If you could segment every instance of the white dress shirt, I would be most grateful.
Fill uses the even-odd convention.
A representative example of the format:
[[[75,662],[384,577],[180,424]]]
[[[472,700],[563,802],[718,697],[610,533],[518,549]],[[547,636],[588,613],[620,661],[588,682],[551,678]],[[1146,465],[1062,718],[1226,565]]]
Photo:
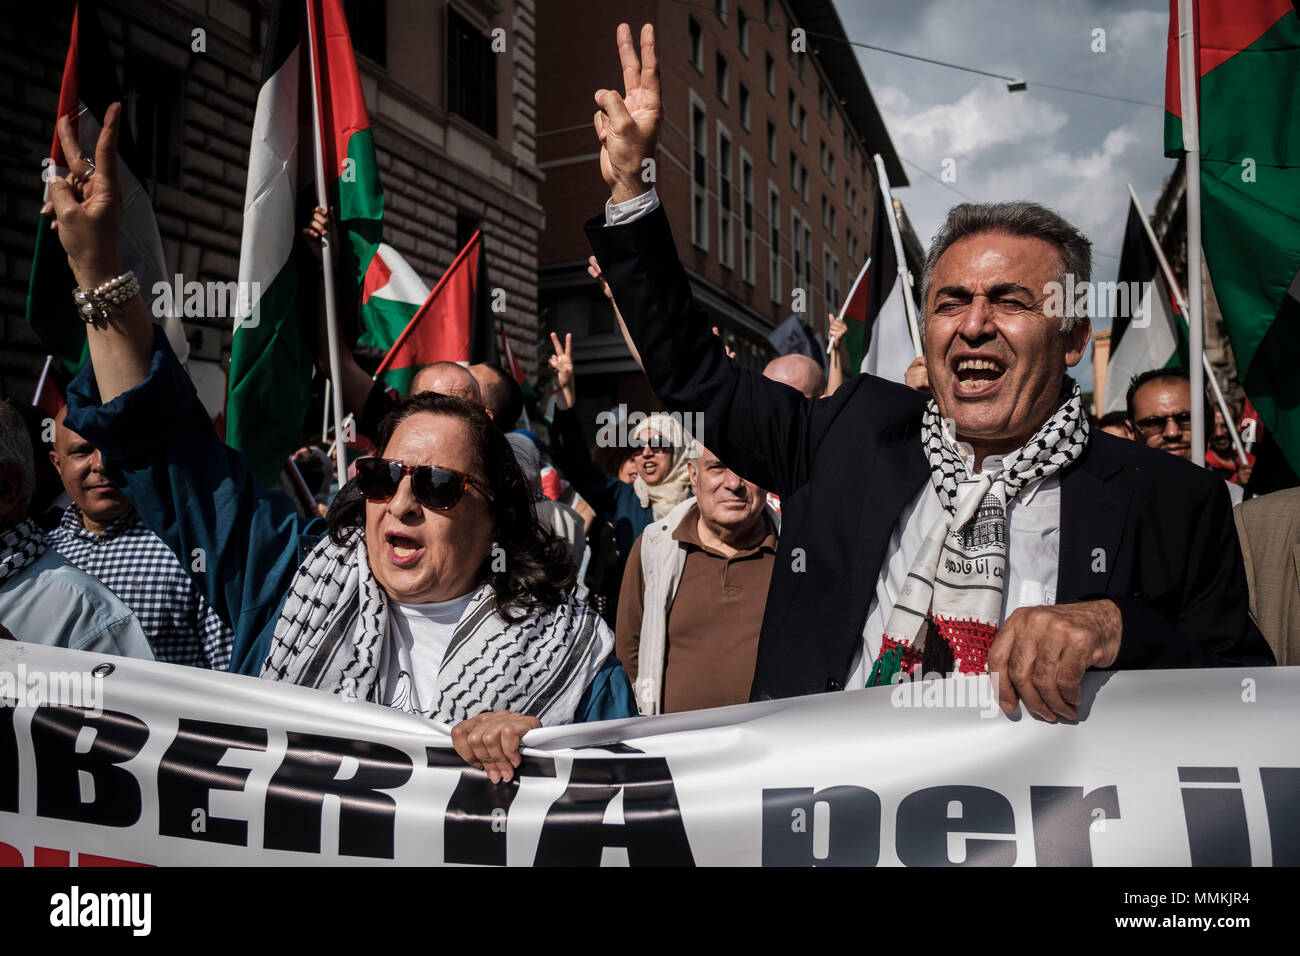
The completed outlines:
[[[1007,555],[1008,574],[999,626],[1019,607],[1055,604],[1059,558],[1060,526],[1060,482],[1058,474],[1026,484],[1019,494],[1007,503],[1008,536]],[[885,626],[907,574],[920,551],[927,533],[943,516],[943,506],[928,476],[922,489],[904,509],[891,536],[862,635],[862,646],[854,658],[845,690],[864,687],[881,646]],[[956,449],[969,474],[974,464],[974,451],[968,443],[955,441],[950,420],[944,422],[945,439]],[[989,455],[981,462],[981,472],[1001,471],[1004,455]]]

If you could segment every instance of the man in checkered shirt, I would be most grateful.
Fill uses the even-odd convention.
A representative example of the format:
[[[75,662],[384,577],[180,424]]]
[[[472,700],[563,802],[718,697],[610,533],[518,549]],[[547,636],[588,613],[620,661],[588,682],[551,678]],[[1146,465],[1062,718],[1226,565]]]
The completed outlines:
[[[135,612],[158,661],[223,670],[229,665],[233,632],[206,601],[171,549],[146,526],[122,493],[109,482],[99,451],[65,425],[66,407],[57,416],[51,459],[73,504],[66,509],[58,526],[47,534],[47,540],[65,559],[102,582]]]

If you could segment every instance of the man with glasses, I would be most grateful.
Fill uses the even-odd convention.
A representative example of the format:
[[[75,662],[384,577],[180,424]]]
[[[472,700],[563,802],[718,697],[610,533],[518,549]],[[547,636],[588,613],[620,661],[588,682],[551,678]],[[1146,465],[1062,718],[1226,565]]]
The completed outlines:
[[[1191,395],[1189,374],[1181,368],[1151,369],[1134,377],[1127,392],[1127,412],[1129,425],[1137,441],[1150,447],[1191,461]],[[1243,501],[1243,488],[1225,481],[1233,506]],[[1212,419],[1207,409],[1206,420]]]
[[[610,202],[585,229],[657,395],[669,409],[702,415],[702,441],[743,478],[783,496],[783,525],[758,651],[752,699],[781,697],[872,685],[928,670],[999,673],[1000,705],[1011,713],[1020,701],[1044,720],[1077,719],[1085,670],[1270,664],[1274,656],[1249,618],[1246,582],[1229,505],[1215,478],[1088,427],[1078,386],[1065,373],[1084,356],[1091,335],[1087,312],[1054,309],[1062,287],[1090,280],[1090,241],[1058,215],[1032,202],[955,206],[931,246],[922,275],[925,361],[931,396],[869,375],[854,376],[827,399],[812,401],[729,361],[695,301],[655,187],[640,176],[656,147],[662,113],[653,26],[642,27],[639,52],[625,23],[617,28],[624,94],[605,88],[595,94],[594,126]]]

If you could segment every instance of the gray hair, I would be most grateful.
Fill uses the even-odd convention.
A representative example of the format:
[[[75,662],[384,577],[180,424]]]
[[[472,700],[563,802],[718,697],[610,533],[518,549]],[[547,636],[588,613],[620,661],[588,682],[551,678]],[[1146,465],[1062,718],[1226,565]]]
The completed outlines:
[[[0,466],[18,464],[21,468],[24,476],[23,503],[24,508],[30,505],[35,490],[35,474],[33,448],[26,424],[19,410],[9,401],[0,401]]]
[[[937,263],[946,250],[959,240],[983,233],[1000,233],[1014,236],[1040,239],[1056,247],[1062,259],[1057,281],[1064,285],[1066,276],[1073,275],[1075,286],[1089,282],[1091,273],[1091,242],[1077,229],[1051,209],[1028,200],[984,204],[964,203],[953,207],[932,241],[923,266],[921,281],[921,322],[923,331],[928,297]],[[1067,308],[1061,320],[1061,333],[1069,332],[1085,316]]]

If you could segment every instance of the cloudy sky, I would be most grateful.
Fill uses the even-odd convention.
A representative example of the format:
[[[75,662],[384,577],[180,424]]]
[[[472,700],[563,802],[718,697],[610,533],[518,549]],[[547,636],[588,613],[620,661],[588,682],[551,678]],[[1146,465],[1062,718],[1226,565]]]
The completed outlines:
[[[967,198],[982,201],[1025,198],[1052,206],[1094,240],[1094,278],[1099,281],[1115,279],[1131,181],[1149,214],[1175,161],[1163,156],[1163,109],[1045,89],[1037,81],[1163,105],[1165,51],[1168,22],[1168,0],[835,0],[848,39],[1029,80],[1027,92],[1009,93],[1003,81],[858,47],[857,55],[912,184],[896,193],[926,244],[950,206]],[[954,160],[955,183],[941,184],[945,158]],[[1104,30],[1105,52],[1092,52],[1096,29]],[[1084,362],[1079,376],[1085,389],[1091,388],[1091,368]],[[1105,318],[1094,327],[1109,327]]]

